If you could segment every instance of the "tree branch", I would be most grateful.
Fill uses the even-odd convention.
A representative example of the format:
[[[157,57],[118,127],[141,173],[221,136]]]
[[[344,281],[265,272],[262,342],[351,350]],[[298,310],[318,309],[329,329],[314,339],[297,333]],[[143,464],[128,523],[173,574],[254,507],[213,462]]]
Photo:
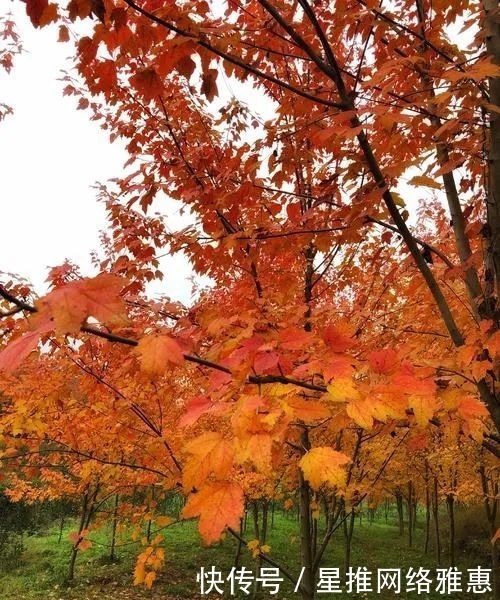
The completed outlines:
[[[192,39],[195,43],[233,64],[251,73],[260,78],[292,92],[313,102],[336,108],[342,108],[341,104],[318,97],[293,86],[246,63],[242,60],[219,49],[215,46],[204,39],[200,39],[194,34],[181,29],[137,5],[133,0],[123,0],[126,4],[150,20],[181,36]]]

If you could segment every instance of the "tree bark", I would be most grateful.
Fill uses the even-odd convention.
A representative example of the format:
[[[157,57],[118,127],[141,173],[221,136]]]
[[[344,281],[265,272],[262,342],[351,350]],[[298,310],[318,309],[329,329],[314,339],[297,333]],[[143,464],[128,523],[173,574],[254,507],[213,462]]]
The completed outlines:
[[[447,494],[446,501],[448,510],[449,524],[449,558],[451,567],[456,567],[455,552],[455,499],[453,494]]]
[[[397,510],[398,515],[399,531],[399,535],[402,537],[404,534],[404,525],[403,502],[403,498],[401,493],[398,489],[395,494]]]
[[[64,512],[63,512],[60,519],[60,524],[58,542],[60,544],[62,540],[62,538],[64,528],[65,520],[65,516]]]
[[[74,542],[71,551],[69,564],[68,569],[68,581],[71,582],[74,580],[74,576],[76,560],[78,552],[79,543],[79,539]],[[78,530],[79,535],[85,529],[85,525],[87,514],[89,499],[89,494],[88,489],[84,494],[82,500],[82,505]]]
[[[480,474],[486,514],[490,528],[490,538],[492,539],[497,530],[497,519],[500,506],[500,498],[499,494],[500,488],[498,481],[492,482],[487,476],[484,465],[481,465],[479,472]],[[494,598],[498,598],[500,591],[500,574],[499,553],[498,549],[499,545],[497,540],[496,544],[491,544],[492,589]]]
[[[240,536],[237,541],[238,541],[235,556],[233,563],[233,567],[236,569],[239,567],[239,563],[241,555],[241,553],[243,545],[243,538],[244,530],[243,532],[244,526],[244,520],[242,517],[240,520],[240,531],[239,529]]]
[[[408,544],[411,549],[413,542],[413,485],[410,480],[408,483],[408,496],[407,500],[408,514]]]
[[[441,544],[439,522],[439,503],[438,486],[438,482],[436,477],[434,477],[434,483],[433,506],[432,505],[433,512],[433,516],[435,532],[436,556],[437,564],[440,565],[441,563]]]
[[[352,510],[350,514],[346,515],[344,510],[343,518],[344,518],[343,524],[344,538],[344,573],[346,573],[351,565],[351,556],[352,542],[353,532],[355,521],[355,512]]]
[[[314,597],[314,583],[313,560],[312,546],[311,509],[310,502],[311,494],[308,482],[305,479],[299,468],[299,489],[300,539],[301,565],[303,569],[302,588],[302,600],[312,600]],[[301,440],[303,448],[307,450],[310,448],[310,444],[308,431],[305,428],[301,435]]]
[[[72,547],[68,569],[68,575],[67,579],[69,583],[74,580],[75,566],[80,544],[82,538],[80,537],[82,532],[89,527],[94,511],[97,495],[99,491],[99,485],[97,485],[91,494],[88,487],[82,498],[82,506],[77,538]]]
[[[115,560],[116,537],[117,523],[118,516],[119,498],[119,494],[115,494],[114,500],[114,504],[112,522],[112,529],[110,551],[110,560],[113,561]]]
[[[486,278],[489,283],[496,283],[491,292],[495,297],[496,304],[500,295],[500,115],[491,109],[489,116],[490,134],[488,165],[487,218],[488,226],[486,234],[488,259]],[[500,28],[498,0],[483,0],[483,7],[485,12],[484,31],[487,53],[492,56],[495,63],[500,65]],[[496,77],[489,80],[489,86],[490,104],[500,106],[500,78]]]
[[[429,466],[427,460],[425,460],[425,495],[426,515],[425,538],[424,549],[424,553],[427,554],[428,552],[430,536],[430,522],[431,518],[430,501],[429,478]]]

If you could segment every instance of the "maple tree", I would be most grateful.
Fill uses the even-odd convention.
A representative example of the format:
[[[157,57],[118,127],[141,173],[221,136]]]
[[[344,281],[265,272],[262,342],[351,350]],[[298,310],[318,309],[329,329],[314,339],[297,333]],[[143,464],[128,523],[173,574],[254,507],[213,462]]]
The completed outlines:
[[[42,451],[56,461],[66,461],[68,453],[102,471],[104,481],[114,469],[133,472],[135,486],[181,489],[188,496],[183,517],[198,517],[200,533],[207,544],[218,539],[226,529],[236,535],[246,501],[270,484],[269,495],[298,485],[303,598],[312,598],[317,570],[332,535],[341,526],[349,543],[355,511],[364,499],[376,498],[381,480],[405,447],[423,450],[437,430],[446,432],[449,454],[465,439],[498,458],[500,438],[498,292],[500,277],[500,130],[500,36],[496,2],[404,0],[385,6],[370,0],[315,1],[177,2],[118,0],[26,0],[26,12],[35,27],[55,26],[61,43],[74,43],[75,65],[65,76],[64,94],[75,98],[114,139],[125,139],[130,156],[127,175],[98,190],[111,226],[93,260],[98,275],[82,278],[76,266],[65,264],[49,272],[50,292],[41,298],[24,282],[8,276],[1,287],[4,349],[0,352],[1,388],[7,400],[2,407],[2,452],[11,464]],[[147,283],[161,276],[159,254],[184,252],[196,272],[214,282],[190,308],[165,298],[153,303],[147,296]],[[168,198],[191,211],[192,225],[175,232],[154,211]],[[139,559],[135,580],[151,585],[163,558],[158,539]],[[314,514],[321,503],[328,522],[323,539],[318,541]],[[249,93],[273,114],[270,118],[240,97]],[[89,35],[73,32],[72,22],[85,19]],[[16,42],[8,17],[4,38]],[[78,467],[74,473],[88,487],[88,475]],[[459,27],[466,41],[449,41]],[[363,458],[367,465],[360,475],[357,465]]]

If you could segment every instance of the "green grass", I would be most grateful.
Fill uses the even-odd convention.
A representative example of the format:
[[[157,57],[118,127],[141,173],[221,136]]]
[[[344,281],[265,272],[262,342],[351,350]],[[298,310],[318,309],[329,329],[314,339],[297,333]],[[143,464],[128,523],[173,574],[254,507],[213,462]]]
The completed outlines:
[[[67,535],[74,526],[66,528],[59,543],[59,529],[54,528],[38,536],[26,537],[24,541],[25,549],[12,565],[0,565],[0,600],[90,600],[96,598],[107,600],[125,600],[187,598],[200,598],[196,575],[202,567],[216,566],[226,577],[232,567],[236,549],[236,541],[230,536],[214,546],[203,547],[194,522],[182,522],[165,529],[166,564],[151,591],[132,585],[134,562],[140,548],[140,544],[130,544],[129,532],[123,533],[117,561],[112,563],[107,559],[109,534],[107,529],[92,533],[93,547],[78,556],[75,581],[70,587],[65,582],[71,545]],[[422,553],[424,531],[419,526],[415,532],[413,548],[408,548],[407,537],[400,538],[394,523],[379,519],[371,524],[365,519],[360,523],[356,522],[352,545],[352,566],[365,566],[372,570],[387,567],[400,567],[404,574],[409,567],[434,569],[436,565],[432,546],[428,555]],[[296,575],[299,571],[299,541],[296,517],[292,514],[276,513],[274,528],[269,529],[268,543],[271,547],[271,556]],[[323,566],[343,568],[343,533],[338,530],[324,555]],[[462,571],[480,564],[484,567],[488,566],[487,558],[467,555],[457,551],[458,568]],[[291,584],[287,582],[281,586],[278,596],[262,595],[267,598],[300,598],[299,594],[293,594]],[[243,548],[241,564],[255,572],[258,565],[247,550]],[[384,600],[397,598],[391,591],[384,594],[368,594],[369,598]],[[322,594],[318,598],[349,598],[344,588],[343,594],[332,595]],[[488,595],[475,596],[455,593],[451,598],[488,598]],[[250,522],[245,537],[248,541],[253,538]],[[431,594],[425,598],[444,598],[439,594]],[[443,552],[443,566],[447,566],[447,554]],[[408,594],[407,598],[423,598],[414,594]],[[351,597],[366,598],[366,594]],[[443,534],[444,547],[447,542]],[[487,542],[483,547],[487,553]]]

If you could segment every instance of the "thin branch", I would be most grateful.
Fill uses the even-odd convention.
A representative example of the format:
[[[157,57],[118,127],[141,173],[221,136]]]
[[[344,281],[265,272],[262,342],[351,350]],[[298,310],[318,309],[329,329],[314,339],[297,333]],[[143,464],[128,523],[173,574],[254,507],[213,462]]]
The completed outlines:
[[[420,239],[413,236],[413,238],[417,244],[421,246],[424,250],[427,249],[433,253],[437,256],[450,268],[455,268],[455,266],[447,256],[434,246]],[[397,227],[385,222],[369,216],[366,216],[364,221],[377,224],[398,234],[401,235],[401,233]]]
[[[236,65],[260,78],[292,92],[313,102],[336,108],[342,108],[341,104],[318,97],[293,86],[246,63],[242,60],[219,49],[205,40],[199,38],[194,34],[181,29],[137,5],[133,0],[124,0],[129,6],[150,20],[183,37],[192,39],[195,43],[233,64]]]

